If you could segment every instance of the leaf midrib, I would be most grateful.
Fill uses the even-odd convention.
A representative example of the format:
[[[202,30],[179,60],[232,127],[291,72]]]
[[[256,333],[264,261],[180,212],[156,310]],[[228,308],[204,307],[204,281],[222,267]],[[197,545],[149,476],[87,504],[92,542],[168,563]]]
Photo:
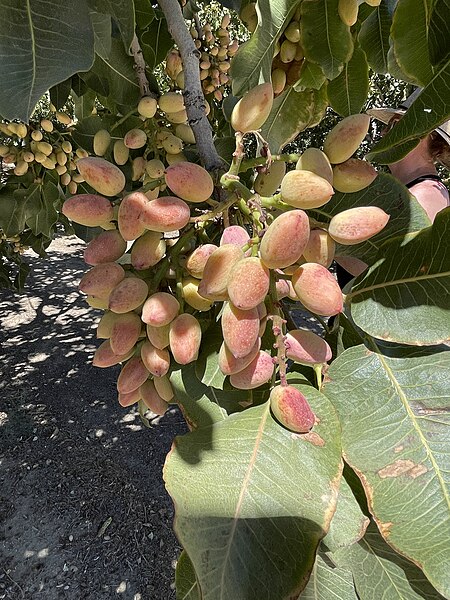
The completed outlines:
[[[418,276],[390,281],[391,282],[384,282],[363,288],[347,294],[346,298],[346,302],[350,301],[359,294],[361,294],[377,289],[383,289],[391,286],[410,283],[415,283],[421,281],[435,279],[450,276],[450,271],[445,271],[445,272],[430,274],[426,274]]]
[[[242,483],[241,489],[236,507],[235,513],[233,519],[233,524],[229,536],[225,554],[222,563],[223,564],[221,576],[220,595],[220,600],[225,600],[223,595],[225,587],[224,585],[226,569],[236,529],[248,486],[255,464],[267,419],[269,412],[269,403],[267,403],[266,408],[261,417],[260,423],[255,438],[255,442],[252,454],[245,474]]]
[[[34,26],[32,17],[31,10],[30,0],[26,0],[26,7],[28,19],[30,30],[31,41],[32,59],[32,81],[30,87],[28,102],[28,106],[27,113],[30,114],[31,110],[31,100],[35,84],[36,74],[36,53],[35,49],[36,45],[34,31]]]

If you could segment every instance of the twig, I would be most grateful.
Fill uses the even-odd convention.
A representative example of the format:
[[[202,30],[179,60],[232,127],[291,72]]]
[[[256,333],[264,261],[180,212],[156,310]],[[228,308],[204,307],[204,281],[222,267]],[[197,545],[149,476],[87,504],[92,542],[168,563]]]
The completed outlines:
[[[201,86],[199,64],[199,53],[187,28],[178,0],[158,0],[159,4],[165,15],[169,31],[178,47],[183,62],[184,78],[185,87],[183,92],[189,123],[194,133],[197,149],[202,163],[208,171],[224,170],[224,162],[218,154],[213,142],[212,129],[207,118],[205,110],[205,100]]]
[[[140,90],[141,96],[146,96],[150,95],[150,88],[148,80],[146,75],[145,68],[145,61],[142,50],[139,43],[136,33],[135,32],[131,45],[131,51],[133,55],[138,82]]]

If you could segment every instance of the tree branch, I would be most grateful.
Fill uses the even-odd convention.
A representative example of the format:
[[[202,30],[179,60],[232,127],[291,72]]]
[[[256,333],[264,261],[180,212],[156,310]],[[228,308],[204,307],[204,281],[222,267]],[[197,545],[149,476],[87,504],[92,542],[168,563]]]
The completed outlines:
[[[148,80],[146,75],[145,68],[145,60],[136,34],[135,32],[132,42],[131,47],[131,51],[133,55],[137,77],[141,95],[142,97],[150,95],[150,89]]]
[[[224,170],[224,163],[217,152],[213,142],[212,129],[207,118],[205,110],[205,100],[201,86],[198,55],[198,51],[188,30],[178,0],[157,0],[165,15],[169,31],[177,45],[182,58],[184,73],[184,83],[185,87],[183,92],[189,123],[193,131],[201,161],[208,171]]]

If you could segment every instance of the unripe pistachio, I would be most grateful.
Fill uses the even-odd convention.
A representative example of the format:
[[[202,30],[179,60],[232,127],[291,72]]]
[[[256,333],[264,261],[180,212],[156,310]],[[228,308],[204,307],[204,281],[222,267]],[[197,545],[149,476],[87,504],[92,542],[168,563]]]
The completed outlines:
[[[52,132],[54,128],[53,124],[50,120],[46,119],[42,119],[40,123],[40,127],[45,131],[50,133],[51,132]]]
[[[140,115],[146,118],[152,118],[156,114],[157,106],[157,102],[155,98],[148,96],[141,98],[141,99],[138,105],[138,111]]]

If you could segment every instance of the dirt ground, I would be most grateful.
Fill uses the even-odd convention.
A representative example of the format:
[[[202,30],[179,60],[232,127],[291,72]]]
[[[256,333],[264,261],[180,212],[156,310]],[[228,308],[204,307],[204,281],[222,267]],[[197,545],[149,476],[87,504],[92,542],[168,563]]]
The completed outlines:
[[[118,368],[96,369],[90,363],[96,344],[94,329],[101,313],[88,307],[77,289],[78,280],[86,267],[81,257],[84,244],[74,237],[57,239],[50,247],[48,260],[28,258],[32,269],[25,294],[17,296],[3,289],[0,294],[0,599],[53,600],[99,600],[109,598],[140,600],[169,600],[175,598],[173,586],[175,562],[180,550],[172,529],[173,509],[162,479],[162,466],[174,436],[187,431],[183,419],[175,407],[164,418],[154,418],[151,429],[144,427],[135,409],[122,409],[116,401],[115,386]]]

